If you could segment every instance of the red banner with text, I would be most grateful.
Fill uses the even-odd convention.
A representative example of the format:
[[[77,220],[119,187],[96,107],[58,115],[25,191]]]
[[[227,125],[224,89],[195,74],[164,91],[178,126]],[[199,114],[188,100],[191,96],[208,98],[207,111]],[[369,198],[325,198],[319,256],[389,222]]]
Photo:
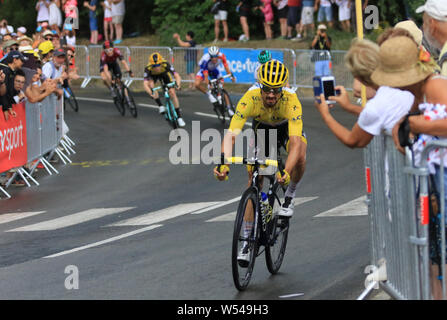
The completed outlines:
[[[27,145],[26,122],[25,103],[21,103],[13,106],[13,109],[16,113],[16,117],[9,115],[8,120],[6,120],[3,112],[0,112],[0,172],[4,172],[10,169],[23,166],[27,163]]]

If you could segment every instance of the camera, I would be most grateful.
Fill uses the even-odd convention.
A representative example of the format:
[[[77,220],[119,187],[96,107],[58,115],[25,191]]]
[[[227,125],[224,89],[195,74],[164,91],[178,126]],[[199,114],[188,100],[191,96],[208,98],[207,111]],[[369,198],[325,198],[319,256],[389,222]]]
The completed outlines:
[[[315,76],[313,79],[314,96],[319,103],[321,103],[320,99],[319,98],[322,93],[323,93],[326,100],[327,104],[334,104],[337,102],[328,100],[329,96],[335,96],[340,94],[340,90],[335,90],[335,77],[333,76]]]

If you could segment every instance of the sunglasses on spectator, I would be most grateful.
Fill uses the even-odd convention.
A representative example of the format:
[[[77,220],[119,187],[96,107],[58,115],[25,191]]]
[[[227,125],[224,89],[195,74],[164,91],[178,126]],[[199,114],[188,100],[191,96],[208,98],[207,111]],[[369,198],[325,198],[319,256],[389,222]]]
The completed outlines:
[[[272,93],[276,95],[277,94],[281,93],[283,88],[281,87],[277,88],[273,88],[266,86],[261,86],[262,91],[266,93]]]
[[[46,40],[52,41],[51,40],[54,38],[52,36],[48,36],[48,37],[43,38]]]
[[[9,48],[10,51],[17,51],[19,48],[19,46],[15,45],[11,46]]]

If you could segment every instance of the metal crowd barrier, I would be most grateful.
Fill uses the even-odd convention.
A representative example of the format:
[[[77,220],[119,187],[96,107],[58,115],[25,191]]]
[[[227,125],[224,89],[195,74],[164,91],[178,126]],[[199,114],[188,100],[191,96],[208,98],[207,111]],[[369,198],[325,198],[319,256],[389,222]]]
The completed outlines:
[[[194,74],[198,72],[198,63],[203,54],[203,47],[199,46],[193,48],[177,47],[172,48],[168,47],[152,47],[134,46],[128,47],[120,46],[119,48],[135,74],[135,78],[123,77],[128,85],[134,80],[143,80],[144,69],[148,62],[149,55],[154,52],[160,52],[171,63],[182,78],[182,81],[189,82],[195,81],[188,77],[186,56],[195,57]],[[281,51],[283,54],[283,62],[290,71],[290,84],[296,87],[313,88],[312,79],[315,73],[315,64],[312,57],[316,51],[310,50],[298,50],[275,48],[230,48],[234,50],[247,51],[267,49],[275,51]],[[86,87],[91,79],[100,79],[99,66],[99,61],[102,50],[102,46],[94,45],[87,46],[77,46],[76,66],[80,69],[79,74],[84,80],[82,87]],[[331,51],[332,72],[336,79],[336,84],[344,86],[351,91],[353,78],[351,74],[347,72],[344,63],[344,58],[346,51],[336,51]],[[236,82],[248,84],[254,82],[254,80],[238,81]]]
[[[408,148],[406,157],[399,153],[395,147],[392,137],[383,135],[374,138],[364,153],[367,185],[367,199],[370,222],[371,265],[365,271],[368,275],[364,285],[369,291],[379,286],[391,296],[396,299],[421,300],[428,300],[433,298],[433,290],[430,280],[430,264],[428,226],[426,200],[423,196],[428,194],[427,183],[428,171],[426,161],[421,162],[420,167],[415,167],[412,162],[412,157]],[[434,148],[447,147],[447,143],[439,141],[426,147],[425,153]],[[441,213],[445,212],[445,204],[441,203]],[[445,251],[445,231],[442,237]],[[442,286],[445,295],[445,281]],[[440,193],[444,194],[445,190]]]
[[[55,153],[63,163],[71,162],[68,155],[75,153],[72,148],[75,144],[67,135],[67,128],[64,122],[63,107],[63,98],[59,100],[54,94],[45,98],[42,102],[36,103],[32,103],[26,102],[25,111],[26,120],[27,152],[27,163],[23,167],[15,168],[13,176],[6,183],[5,188],[9,187],[18,174],[24,180],[27,186],[31,186],[28,180],[30,180],[37,185],[40,184],[31,176],[40,162],[48,174],[59,173],[49,161]],[[0,191],[9,198],[12,197],[1,187]],[[27,170],[23,169],[26,165]]]

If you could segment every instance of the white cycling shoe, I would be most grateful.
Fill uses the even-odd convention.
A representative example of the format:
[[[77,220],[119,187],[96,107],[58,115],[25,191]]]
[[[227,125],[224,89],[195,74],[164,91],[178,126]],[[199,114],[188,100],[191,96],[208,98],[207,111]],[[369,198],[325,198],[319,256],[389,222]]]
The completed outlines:
[[[177,119],[177,122],[180,127],[184,127],[186,125],[183,119],[181,117]]]
[[[278,211],[278,216],[282,217],[286,217],[289,218],[293,216],[294,205],[293,198],[291,197],[285,197],[285,200],[279,212]]]
[[[241,249],[238,254],[237,260],[240,267],[245,268],[247,268],[250,260],[250,251],[248,243],[245,243]]]
[[[159,114],[164,114],[166,111],[164,106],[160,106],[159,109]]]

